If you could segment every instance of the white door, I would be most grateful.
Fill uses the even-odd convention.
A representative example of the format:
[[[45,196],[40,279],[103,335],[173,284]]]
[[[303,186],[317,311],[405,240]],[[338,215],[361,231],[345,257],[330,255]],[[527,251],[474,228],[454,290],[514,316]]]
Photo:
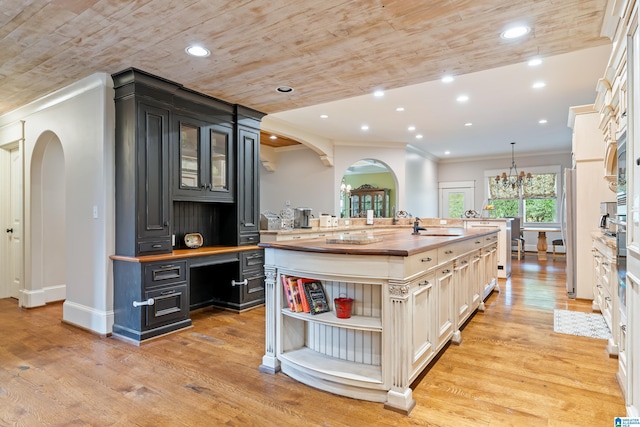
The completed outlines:
[[[22,177],[22,162],[19,148],[15,148],[10,151],[10,197],[9,204],[10,220],[5,232],[8,239],[8,287],[8,296],[15,298],[19,298],[19,291],[22,287],[23,258],[22,255],[23,241],[22,234],[23,230],[22,217],[22,196],[23,192]]]
[[[475,190],[473,181],[467,182],[444,182],[439,184],[439,193],[440,197],[439,210],[439,216],[442,218],[459,218],[463,217],[465,211],[474,209],[474,194]]]

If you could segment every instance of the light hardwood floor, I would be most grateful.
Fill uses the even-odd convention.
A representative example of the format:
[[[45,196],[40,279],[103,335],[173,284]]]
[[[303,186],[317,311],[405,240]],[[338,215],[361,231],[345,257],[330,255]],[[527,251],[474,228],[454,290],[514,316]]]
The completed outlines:
[[[623,400],[615,378],[617,359],[608,358],[603,340],[553,333],[553,308],[590,312],[590,301],[568,300],[564,290],[564,261],[539,262],[529,253],[524,261],[515,261],[511,280],[500,280],[500,293],[494,292],[487,300],[487,311],[475,315],[462,331],[462,345],[450,345],[414,386],[415,408],[409,417],[384,409],[382,404],[355,400],[320,391],[294,381],[283,374],[271,375],[258,372],[264,350],[264,308],[259,308],[241,314],[209,309],[192,314],[194,327],[136,347],[113,338],[101,338],[61,322],[62,304],[26,310],[20,309],[14,299],[0,299],[0,426],[222,426],[280,426],[284,425],[333,426],[612,426],[614,417],[626,415]]]

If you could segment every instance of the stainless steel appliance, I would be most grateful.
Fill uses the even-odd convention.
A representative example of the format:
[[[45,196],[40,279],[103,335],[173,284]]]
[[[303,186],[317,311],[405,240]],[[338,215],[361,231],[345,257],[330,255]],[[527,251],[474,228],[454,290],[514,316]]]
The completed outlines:
[[[576,277],[577,273],[576,252],[576,226],[575,222],[576,214],[576,197],[575,193],[576,173],[576,168],[566,168],[564,178],[564,190],[562,194],[561,215],[561,229],[566,255],[566,287],[568,298],[575,298],[576,294]]]
[[[311,213],[312,209],[303,207],[299,207],[295,209],[294,224],[294,228],[311,228],[310,223],[310,219],[312,215]]]
[[[617,212],[617,202],[601,202],[601,215],[599,223],[599,227],[603,233],[608,234],[606,235],[614,236],[616,231],[616,225],[611,221],[616,218]]]

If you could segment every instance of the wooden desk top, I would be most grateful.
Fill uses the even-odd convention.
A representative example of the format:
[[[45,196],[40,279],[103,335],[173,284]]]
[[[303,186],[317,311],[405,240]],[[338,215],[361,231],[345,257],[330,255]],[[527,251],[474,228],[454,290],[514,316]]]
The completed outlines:
[[[174,260],[188,258],[200,257],[214,255],[260,249],[257,245],[248,245],[246,246],[223,246],[203,247],[191,249],[181,249],[175,250],[171,253],[133,257],[117,255],[109,256],[113,260],[117,260],[131,262],[138,262],[142,263],[146,262]]]

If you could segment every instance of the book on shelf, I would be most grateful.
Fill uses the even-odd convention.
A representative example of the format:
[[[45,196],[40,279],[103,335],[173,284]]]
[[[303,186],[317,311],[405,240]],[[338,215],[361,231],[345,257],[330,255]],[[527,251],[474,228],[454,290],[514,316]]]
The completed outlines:
[[[297,277],[288,276],[286,279],[287,280],[288,288],[292,298],[294,307],[292,311],[299,312],[303,312],[303,305],[297,282]]]
[[[305,278],[297,280],[303,287],[306,298],[308,302],[311,314],[317,314],[330,311],[330,308],[325,291],[321,281],[313,279],[303,279]]]
[[[309,313],[310,311],[310,307],[307,296],[305,291],[304,284],[307,281],[309,281],[313,279],[299,278],[298,277],[297,282],[297,283],[299,294],[301,298],[303,308],[303,312]]]
[[[294,301],[294,300],[289,282],[289,277],[285,275],[282,275],[281,278],[283,286],[284,293],[286,297],[288,306],[291,311],[296,311],[296,307]]]

